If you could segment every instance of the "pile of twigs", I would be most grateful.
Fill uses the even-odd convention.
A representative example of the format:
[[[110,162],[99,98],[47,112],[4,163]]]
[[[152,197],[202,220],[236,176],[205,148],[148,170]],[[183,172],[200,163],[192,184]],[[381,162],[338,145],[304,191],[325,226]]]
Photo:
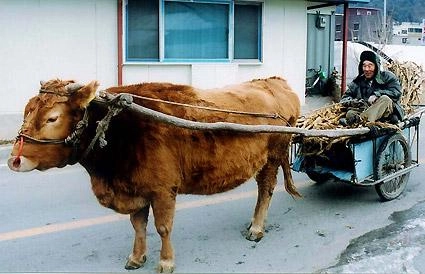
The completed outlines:
[[[297,122],[297,127],[307,129],[320,129],[318,130],[344,128],[339,122],[340,119],[345,116],[347,109],[339,103],[335,103],[333,104],[319,109],[305,116],[300,117]],[[345,136],[336,138],[332,138],[324,137],[316,136],[318,137],[304,137],[301,139],[297,139],[296,142],[301,143],[301,154],[306,155],[310,155],[319,154],[328,149],[336,142],[342,142],[347,141],[349,137]]]
[[[301,128],[310,129],[334,129],[343,127],[339,123],[339,119],[345,116],[346,108],[339,103],[334,103],[334,104],[319,109],[305,116],[300,117],[297,122],[297,127]]]
[[[307,116],[303,116],[298,119],[296,126],[300,128],[308,129],[323,130],[337,129],[343,130],[349,128],[374,127],[378,129],[388,128],[389,129],[399,130],[398,126],[391,124],[377,121],[373,122],[361,121],[350,126],[342,126],[339,121],[342,118],[346,116],[347,108],[338,103],[333,103],[332,105],[318,109]],[[332,145],[336,143],[347,142],[350,136],[330,137],[317,136],[309,137],[305,137],[295,136],[294,142],[302,144],[300,154],[307,155],[318,155],[325,151],[330,149]]]
[[[392,71],[398,78],[402,87],[403,93],[401,100],[401,103],[405,110],[407,114],[412,113],[414,109],[413,105],[420,104],[420,98],[423,93],[425,89],[425,72],[422,66],[410,61],[404,62],[393,61],[392,63],[387,65],[388,70]]]

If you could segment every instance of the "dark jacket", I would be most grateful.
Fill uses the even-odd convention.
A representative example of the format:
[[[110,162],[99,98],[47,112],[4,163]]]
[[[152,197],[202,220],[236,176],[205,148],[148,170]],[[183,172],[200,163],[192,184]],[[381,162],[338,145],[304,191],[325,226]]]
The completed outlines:
[[[348,101],[354,99],[362,99],[367,102],[368,98],[373,94],[379,97],[383,95],[387,95],[389,97],[393,100],[394,112],[400,120],[404,120],[404,111],[401,105],[400,98],[401,100],[402,91],[401,86],[398,79],[392,72],[388,71],[380,71],[379,68],[379,63],[377,64],[378,70],[375,76],[372,80],[371,86],[367,80],[366,80],[359,65],[359,75],[349,84],[347,89],[341,99],[341,102]]]

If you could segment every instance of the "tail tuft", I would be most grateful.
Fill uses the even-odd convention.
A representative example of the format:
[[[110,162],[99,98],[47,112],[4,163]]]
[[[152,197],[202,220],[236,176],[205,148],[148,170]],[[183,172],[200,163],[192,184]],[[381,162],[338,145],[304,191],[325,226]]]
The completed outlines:
[[[302,198],[302,196],[297,190],[293,182],[293,180],[286,180],[285,178],[284,182],[284,186],[286,191],[294,198]]]

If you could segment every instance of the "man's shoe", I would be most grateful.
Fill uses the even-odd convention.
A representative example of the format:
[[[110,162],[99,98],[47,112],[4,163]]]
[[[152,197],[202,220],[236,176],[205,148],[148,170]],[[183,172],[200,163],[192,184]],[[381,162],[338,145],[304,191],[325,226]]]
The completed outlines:
[[[340,118],[339,120],[339,124],[346,127],[347,125],[348,127],[347,119],[345,118]]]
[[[398,124],[399,120],[400,121],[397,115],[395,114],[391,114],[393,115],[390,115],[388,122],[392,124]]]

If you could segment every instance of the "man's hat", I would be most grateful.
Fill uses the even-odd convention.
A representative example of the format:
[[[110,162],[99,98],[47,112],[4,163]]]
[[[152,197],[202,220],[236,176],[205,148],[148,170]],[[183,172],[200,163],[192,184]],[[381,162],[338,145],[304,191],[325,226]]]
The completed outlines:
[[[359,75],[362,75],[363,73],[363,68],[362,70],[363,62],[365,61],[369,61],[375,64],[375,72],[374,76],[376,76],[377,72],[378,72],[380,63],[378,58],[376,54],[372,51],[370,51],[366,50],[361,53],[360,57],[359,68],[358,66]]]

